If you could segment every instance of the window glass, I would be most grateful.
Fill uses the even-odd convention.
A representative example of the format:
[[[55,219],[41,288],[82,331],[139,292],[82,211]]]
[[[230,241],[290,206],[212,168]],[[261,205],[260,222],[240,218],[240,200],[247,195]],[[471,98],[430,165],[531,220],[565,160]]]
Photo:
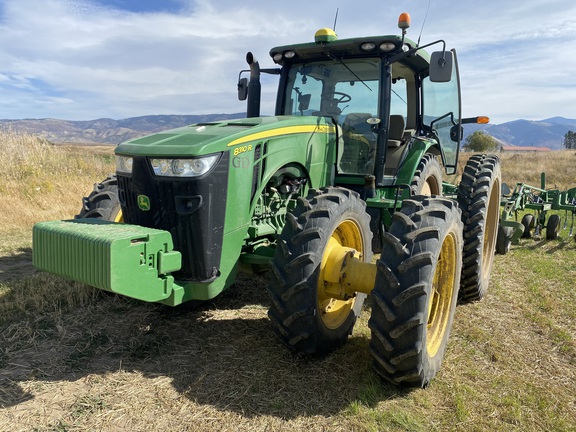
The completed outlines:
[[[290,73],[285,98],[284,113],[288,115],[321,115],[331,117],[340,125],[348,113],[370,113],[373,117],[378,115],[379,78],[380,74],[380,61],[376,59],[363,59],[344,63],[332,62],[315,62],[292,66]]]
[[[285,98],[284,114],[295,115],[314,115],[330,117],[339,125],[338,156],[338,172],[357,174],[368,174],[373,172],[376,143],[376,136],[366,119],[379,116],[378,110],[380,87],[380,59],[357,59],[340,63],[336,61],[307,63],[293,66],[290,72]]]
[[[451,135],[452,128],[459,123],[460,110],[459,91],[459,87],[457,75],[457,68],[455,64],[452,73],[452,78],[450,82],[440,83],[431,81],[426,77],[423,82],[423,118],[424,124],[430,128],[440,141],[443,150],[446,166],[455,166],[458,155],[458,141],[453,141]]]
[[[399,114],[404,116],[405,120],[407,116],[407,93],[406,80],[402,78],[398,78],[392,81],[391,107],[390,111],[391,115]]]

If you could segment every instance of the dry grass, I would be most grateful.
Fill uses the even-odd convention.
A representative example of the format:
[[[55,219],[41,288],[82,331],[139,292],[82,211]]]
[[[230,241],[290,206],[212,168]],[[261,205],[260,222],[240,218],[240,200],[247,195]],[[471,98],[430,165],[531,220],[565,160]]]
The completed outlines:
[[[88,147],[79,147],[72,151],[68,148],[56,146],[40,138],[8,130],[0,131],[0,163],[3,175],[0,184],[0,237],[5,238],[17,236],[23,227],[29,227],[38,221],[73,217],[80,209],[80,198],[90,191],[94,182],[103,178],[114,170],[112,147],[104,154],[100,146],[96,151]]]
[[[324,358],[305,360],[293,356],[274,339],[266,314],[265,277],[240,276],[237,286],[197,310],[186,307],[170,308],[119,297],[33,270],[30,264],[30,226],[37,220],[72,216],[78,210],[79,198],[112,169],[108,154],[96,155],[85,149],[64,149],[22,140],[19,145],[41,147],[21,160],[21,166],[38,154],[55,164],[22,177],[18,170],[1,186],[0,233],[4,241],[0,251],[0,430],[5,431],[160,431],[406,431],[455,430],[576,431],[576,311],[576,244],[563,230],[558,241],[523,240],[506,256],[497,256],[488,297],[476,304],[459,307],[443,369],[427,390],[406,391],[382,384],[371,371],[369,351],[369,301],[347,346]],[[503,158],[504,176],[513,177],[511,163],[526,167],[521,155],[517,161]],[[68,167],[86,164],[87,174]],[[555,174],[555,165],[541,169]],[[55,185],[43,190],[42,181]],[[19,203],[11,208],[4,201]]]
[[[546,189],[557,188],[561,190],[565,190],[576,187],[576,152],[573,150],[561,150],[563,151],[540,152],[531,152],[523,154],[508,152],[498,153],[501,162],[503,181],[509,185],[512,190],[519,181],[535,187],[540,187],[541,181],[541,173],[546,172]],[[456,180],[459,179],[464,165],[472,153],[464,153],[460,153],[460,168]]]

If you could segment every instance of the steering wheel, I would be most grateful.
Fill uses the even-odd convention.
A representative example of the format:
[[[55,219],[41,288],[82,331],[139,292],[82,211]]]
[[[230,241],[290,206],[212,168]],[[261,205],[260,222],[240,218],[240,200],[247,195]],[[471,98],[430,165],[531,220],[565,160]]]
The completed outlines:
[[[351,96],[348,94],[341,92],[335,91],[333,92],[334,98],[338,104],[342,103],[346,103],[351,101]],[[335,97],[338,96],[340,97]]]

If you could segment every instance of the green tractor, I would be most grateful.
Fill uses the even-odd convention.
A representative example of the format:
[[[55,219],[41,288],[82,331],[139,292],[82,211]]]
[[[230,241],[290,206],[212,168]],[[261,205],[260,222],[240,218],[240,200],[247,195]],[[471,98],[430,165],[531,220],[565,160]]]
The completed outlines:
[[[481,122],[487,118],[461,119],[460,87],[456,55],[440,40],[422,47],[405,37],[410,17],[402,13],[399,24],[403,34],[339,40],[330,28],[317,31],[314,42],[275,47],[269,54],[278,67],[263,70],[250,52],[247,56],[249,70],[241,71],[238,92],[241,100],[247,99],[247,119],[197,124],[134,139],[116,146],[117,174],[101,182],[84,201],[82,211],[75,220],[42,222],[33,227],[33,260],[35,267],[118,294],[171,306],[212,299],[234,283],[238,270],[269,271],[270,321],[279,339],[294,352],[304,355],[326,353],[347,342],[367,295],[372,294],[371,349],[375,371],[389,383],[426,387],[441,365],[457,303],[478,300],[485,294],[491,271],[498,227],[501,176],[498,157],[478,154],[469,160],[458,188],[443,182],[443,167],[447,174],[455,174],[463,123]],[[260,116],[261,73],[279,76],[275,116]],[[439,44],[441,49],[429,55],[424,48]]]

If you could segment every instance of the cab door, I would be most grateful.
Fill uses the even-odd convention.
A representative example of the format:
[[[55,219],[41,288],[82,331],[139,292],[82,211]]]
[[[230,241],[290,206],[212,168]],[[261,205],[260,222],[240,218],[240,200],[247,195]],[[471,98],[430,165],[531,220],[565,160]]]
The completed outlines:
[[[444,53],[448,55],[446,67],[452,68],[443,80],[437,81],[432,73],[423,80],[422,87],[423,122],[425,130],[438,140],[443,161],[447,174],[455,174],[461,138],[461,107],[459,75],[455,49]],[[435,67],[443,52],[433,53],[431,60],[431,68]]]

